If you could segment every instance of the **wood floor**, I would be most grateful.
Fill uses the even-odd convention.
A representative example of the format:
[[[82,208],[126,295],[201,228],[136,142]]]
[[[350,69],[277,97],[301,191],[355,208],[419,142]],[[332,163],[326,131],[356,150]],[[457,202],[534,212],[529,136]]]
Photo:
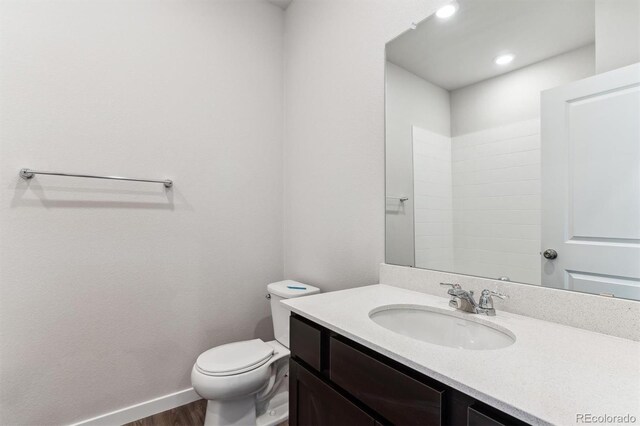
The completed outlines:
[[[199,400],[188,404],[129,423],[123,426],[200,426],[204,425],[204,420],[206,408],[206,400]]]
[[[206,409],[206,400],[199,400],[189,404],[179,407],[129,423],[123,426],[203,426]],[[288,426],[288,421],[277,425],[280,426]]]

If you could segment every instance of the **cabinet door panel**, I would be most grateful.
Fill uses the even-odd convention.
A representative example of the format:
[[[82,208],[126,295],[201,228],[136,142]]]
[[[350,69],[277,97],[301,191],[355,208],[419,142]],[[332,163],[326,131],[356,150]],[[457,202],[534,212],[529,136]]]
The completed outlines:
[[[467,414],[467,426],[526,426],[527,424],[494,409],[477,403],[468,407]]]
[[[442,424],[443,390],[435,389],[397,370],[335,338],[331,338],[330,347],[330,380],[347,391],[357,399],[394,424],[399,425],[438,425]]]
[[[506,426],[505,424],[482,413],[476,410],[469,406],[468,413],[468,426]]]
[[[290,417],[289,422],[291,426],[375,426],[376,422],[373,418],[295,361],[290,360]]]

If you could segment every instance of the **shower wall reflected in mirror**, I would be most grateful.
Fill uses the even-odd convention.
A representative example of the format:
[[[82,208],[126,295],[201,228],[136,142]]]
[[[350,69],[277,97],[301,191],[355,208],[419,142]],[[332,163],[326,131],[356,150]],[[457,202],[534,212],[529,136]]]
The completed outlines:
[[[386,45],[386,262],[389,263],[640,300],[640,21],[640,1],[583,0],[462,0],[450,3],[447,12],[435,14]]]

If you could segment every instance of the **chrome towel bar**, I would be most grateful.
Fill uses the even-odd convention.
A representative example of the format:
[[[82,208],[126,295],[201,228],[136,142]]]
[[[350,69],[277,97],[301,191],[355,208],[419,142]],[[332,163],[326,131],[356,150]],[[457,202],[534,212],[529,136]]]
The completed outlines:
[[[404,202],[409,200],[409,197],[404,196],[402,197],[397,197],[387,196],[386,198],[392,199],[396,199],[400,201],[400,202]]]
[[[171,188],[173,185],[173,181],[168,179],[162,180],[158,180],[142,179],[122,177],[112,176],[103,176],[83,174],[77,174],[43,171],[38,171],[24,168],[19,171],[19,176],[27,180],[33,178],[36,174],[58,176],[73,177],[114,180],[131,181],[141,182],[162,183],[167,188]]]

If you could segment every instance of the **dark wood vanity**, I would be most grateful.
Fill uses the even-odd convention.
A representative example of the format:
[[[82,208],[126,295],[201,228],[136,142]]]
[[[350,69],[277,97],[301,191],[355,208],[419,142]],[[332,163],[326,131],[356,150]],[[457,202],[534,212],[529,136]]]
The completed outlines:
[[[481,426],[522,425],[526,424],[471,397],[335,333],[296,314],[291,315],[290,341],[291,356],[290,367],[290,417],[289,422],[291,426],[388,425],[448,425]]]

